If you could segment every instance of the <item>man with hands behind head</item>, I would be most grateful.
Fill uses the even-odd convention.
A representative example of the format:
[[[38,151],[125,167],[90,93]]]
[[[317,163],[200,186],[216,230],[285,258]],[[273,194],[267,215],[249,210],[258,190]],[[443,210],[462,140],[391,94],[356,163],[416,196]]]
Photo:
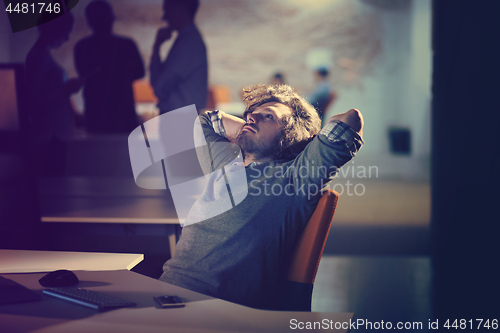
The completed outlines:
[[[205,140],[210,150],[209,168],[210,176],[209,184],[189,212],[174,257],[165,263],[161,280],[195,291],[251,307],[266,309],[278,309],[281,290],[287,263],[294,244],[309,220],[322,194],[321,190],[337,173],[339,168],[353,158],[362,145],[363,119],[359,111],[352,109],[345,113],[331,117],[322,130],[320,118],[313,106],[286,85],[256,85],[244,89],[243,97],[247,107],[242,120],[219,111],[207,112],[199,116]],[[219,207],[228,191],[233,198],[241,198],[241,192],[249,191],[238,204],[221,213]],[[226,186],[225,178],[234,179],[232,172],[238,172],[241,168],[245,169],[244,190],[238,186]],[[239,146],[243,157],[234,159],[239,151],[234,144]]]

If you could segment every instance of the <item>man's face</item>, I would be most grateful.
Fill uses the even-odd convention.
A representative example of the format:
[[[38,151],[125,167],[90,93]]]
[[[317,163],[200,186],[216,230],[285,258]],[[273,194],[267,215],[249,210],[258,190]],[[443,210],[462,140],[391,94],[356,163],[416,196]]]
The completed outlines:
[[[237,137],[237,143],[246,154],[251,154],[258,158],[268,157],[274,153],[281,135],[282,126],[281,121],[285,116],[292,114],[292,109],[285,105],[277,102],[269,102],[255,108],[252,112],[246,115],[246,125],[244,125]]]

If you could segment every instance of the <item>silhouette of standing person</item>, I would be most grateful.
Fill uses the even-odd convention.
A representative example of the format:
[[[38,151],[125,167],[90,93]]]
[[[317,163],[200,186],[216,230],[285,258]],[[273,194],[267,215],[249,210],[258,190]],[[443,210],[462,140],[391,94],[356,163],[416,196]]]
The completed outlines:
[[[150,82],[158,99],[158,107],[161,114],[195,103],[199,113],[206,107],[208,91],[208,75],[206,49],[202,36],[194,23],[194,19],[199,5],[199,0],[163,0],[163,20],[167,22],[168,26],[158,30],[153,48],[150,65]],[[177,31],[177,37],[166,59],[162,61],[159,54],[161,45],[172,37],[173,31]]]
[[[69,96],[81,89],[82,81],[78,79],[67,80],[65,71],[56,62],[52,57],[51,50],[58,48],[68,40],[74,24],[74,19],[71,13],[67,13],[57,18],[38,26],[39,37],[27,55],[25,64],[26,68],[26,79],[29,96],[29,114],[32,143],[32,156],[36,164],[35,169],[39,175],[63,175],[65,159],[65,141],[72,137],[74,126],[74,111]]]
[[[107,1],[95,0],[86,7],[85,13],[88,25],[93,32],[92,35],[81,40],[75,45],[74,52],[75,65],[80,77],[86,78],[83,92],[85,124],[87,131],[95,133],[130,133],[138,124],[132,85],[134,81],[144,76],[144,65],[135,42],[131,39],[113,34],[114,13],[112,7]]]

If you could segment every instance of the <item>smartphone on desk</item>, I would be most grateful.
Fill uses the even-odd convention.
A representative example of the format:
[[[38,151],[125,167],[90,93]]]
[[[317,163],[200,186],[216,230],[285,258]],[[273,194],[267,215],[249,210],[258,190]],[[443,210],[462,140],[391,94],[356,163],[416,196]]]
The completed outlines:
[[[184,307],[185,305],[182,301],[178,296],[172,296],[166,295],[164,296],[155,296],[154,298],[161,307],[166,308],[173,308]]]

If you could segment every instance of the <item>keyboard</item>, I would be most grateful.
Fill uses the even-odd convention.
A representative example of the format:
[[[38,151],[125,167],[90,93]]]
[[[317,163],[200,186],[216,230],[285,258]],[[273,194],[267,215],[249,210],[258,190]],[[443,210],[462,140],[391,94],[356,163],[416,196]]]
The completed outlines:
[[[54,297],[99,311],[104,311],[118,308],[135,306],[136,303],[103,294],[85,289],[73,287],[66,287],[64,288],[52,288],[43,290],[43,293]]]

